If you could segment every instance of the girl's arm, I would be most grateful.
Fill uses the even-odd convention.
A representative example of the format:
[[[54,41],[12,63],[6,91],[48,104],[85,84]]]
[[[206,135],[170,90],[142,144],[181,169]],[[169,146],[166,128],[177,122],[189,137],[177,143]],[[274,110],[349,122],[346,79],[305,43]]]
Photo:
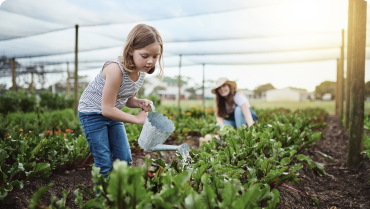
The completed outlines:
[[[247,124],[249,127],[253,125],[254,123],[250,110],[247,104],[248,103],[245,103],[241,105],[241,109],[246,120]]]
[[[149,103],[153,103],[152,101],[144,99],[140,99],[136,98],[136,92],[135,94],[132,98],[131,96],[126,103],[126,106],[130,108],[140,108],[144,109],[144,111],[148,112],[151,108],[149,104]]]
[[[103,89],[102,102],[102,114],[110,119],[122,122],[129,123],[140,124],[144,124],[148,113],[144,111],[142,111],[136,116],[123,112],[115,107],[116,100],[117,98],[117,94],[123,78],[122,73],[118,65],[119,64],[108,64],[103,70],[103,76],[105,79],[105,84]]]

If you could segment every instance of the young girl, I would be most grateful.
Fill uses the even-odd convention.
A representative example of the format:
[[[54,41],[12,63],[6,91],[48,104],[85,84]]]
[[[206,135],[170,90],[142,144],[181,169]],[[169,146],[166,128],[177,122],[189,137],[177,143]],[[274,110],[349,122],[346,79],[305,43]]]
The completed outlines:
[[[149,110],[151,101],[143,99],[139,99],[135,97],[136,93],[142,85],[146,74],[152,74],[155,70],[155,66],[158,59],[160,70],[159,75],[163,75],[163,70],[161,64],[161,60],[163,52],[163,45],[161,37],[157,30],[153,27],[143,24],[139,24],[132,29],[127,38],[123,54],[116,60],[106,62],[100,72],[84,91],[80,99],[78,108],[80,120],[95,162],[95,166],[101,168],[100,173],[107,177],[108,171],[112,170],[112,164],[111,153],[114,162],[117,159],[128,162],[130,164],[132,160],[130,147],[124,125],[124,123],[144,124]],[[132,108],[142,108],[141,112],[135,116],[121,111],[121,107],[126,106]]]
[[[231,125],[236,128],[244,124],[250,126],[254,124],[254,120],[255,121],[259,120],[256,114],[251,108],[248,100],[242,93],[237,90],[237,85],[234,81],[230,81],[226,78],[222,77],[217,80],[214,88],[211,93],[216,94],[215,102],[216,100],[216,114],[217,124],[222,127],[225,125]]]

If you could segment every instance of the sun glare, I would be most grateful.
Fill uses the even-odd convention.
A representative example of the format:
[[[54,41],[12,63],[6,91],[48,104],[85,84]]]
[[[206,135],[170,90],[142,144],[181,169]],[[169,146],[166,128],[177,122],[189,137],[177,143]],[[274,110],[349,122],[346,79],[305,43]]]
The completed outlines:
[[[286,30],[299,31],[308,31],[312,32],[327,31],[339,31],[347,26],[347,18],[346,14],[348,7],[346,3],[340,0],[333,8],[333,4],[338,0],[328,0],[324,1],[320,0],[295,0],[295,1],[280,5],[276,7],[276,11],[279,18],[276,21],[280,26]]]
[[[0,0],[0,7],[1,5],[4,1],[7,1],[5,0]]]
[[[314,22],[317,17],[318,13],[318,9],[316,1],[308,0],[303,0],[296,2],[294,6],[294,13],[297,20],[302,22],[303,23],[310,23]]]

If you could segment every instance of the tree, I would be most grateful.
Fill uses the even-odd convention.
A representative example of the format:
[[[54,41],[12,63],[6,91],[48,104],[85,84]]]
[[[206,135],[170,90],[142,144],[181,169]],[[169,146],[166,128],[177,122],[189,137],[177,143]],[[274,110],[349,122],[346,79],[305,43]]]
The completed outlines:
[[[317,98],[321,98],[324,94],[329,93],[332,95],[332,98],[335,98],[336,94],[336,82],[330,81],[325,81],[323,82],[317,86],[316,85],[315,92],[315,97]]]
[[[275,87],[270,83],[262,85],[256,87],[254,91],[254,93],[255,95],[260,97],[262,93],[263,92],[268,90],[275,89]]]
[[[158,95],[157,91],[162,90],[166,90],[166,87],[160,86],[156,86],[153,90],[151,94],[152,95]]]
[[[188,88],[184,91],[186,91],[190,93],[190,95],[188,99],[196,99],[196,91],[197,89],[193,87],[189,88]]]

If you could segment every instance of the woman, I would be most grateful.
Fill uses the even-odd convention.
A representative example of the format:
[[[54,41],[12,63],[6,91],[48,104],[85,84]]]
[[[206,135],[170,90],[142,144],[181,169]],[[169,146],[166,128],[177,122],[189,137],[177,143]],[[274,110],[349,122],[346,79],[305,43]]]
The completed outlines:
[[[256,114],[251,108],[248,99],[237,89],[237,85],[235,82],[231,81],[224,77],[217,79],[215,87],[212,89],[212,93],[216,95],[215,102],[216,100],[216,114],[217,124],[222,127],[225,125],[231,125],[236,128],[237,128],[243,124],[250,126],[254,124],[254,120],[255,121],[259,120]]]

